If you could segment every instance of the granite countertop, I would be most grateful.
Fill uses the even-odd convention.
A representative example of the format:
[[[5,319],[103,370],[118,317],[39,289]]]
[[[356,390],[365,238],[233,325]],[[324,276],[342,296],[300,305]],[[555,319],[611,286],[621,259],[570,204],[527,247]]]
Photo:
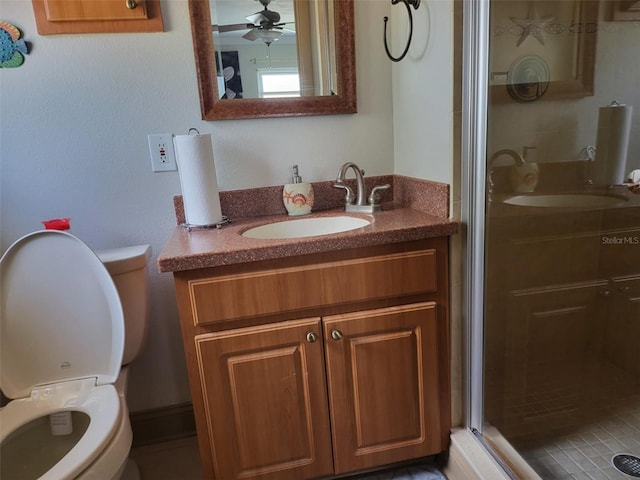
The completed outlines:
[[[458,232],[458,222],[449,219],[449,192],[448,185],[393,175],[382,178],[392,184],[391,201],[383,204],[384,211],[370,215],[345,213],[343,207],[332,206],[331,202],[322,204],[326,209],[301,217],[290,217],[285,214],[281,198],[282,187],[278,187],[221,193],[223,215],[233,210],[232,222],[219,229],[202,230],[194,229],[190,231],[180,225],[184,220],[180,197],[176,202],[176,215],[178,224],[158,258],[158,268],[160,272],[174,272],[310,254],[451,235]],[[242,233],[251,228],[268,223],[303,218],[345,215],[365,218],[371,221],[371,225],[341,233],[293,239],[254,239],[243,237]],[[243,210],[238,205],[242,199],[257,197],[268,200],[260,202],[267,215],[242,217]],[[335,196],[330,186],[324,182],[313,185],[317,197],[334,195],[338,202],[342,202],[342,196]],[[379,185],[380,180],[372,179]]]

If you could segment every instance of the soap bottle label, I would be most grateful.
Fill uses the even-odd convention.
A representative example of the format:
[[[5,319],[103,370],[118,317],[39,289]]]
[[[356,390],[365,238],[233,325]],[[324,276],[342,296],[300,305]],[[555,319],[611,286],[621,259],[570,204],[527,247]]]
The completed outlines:
[[[290,215],[293,216],[309,214],[312,209],[314,201],[314,195],[312,185],[309,183],[296,183],[294,184],[286,184],[283,189],[283,202],[285,207]]]

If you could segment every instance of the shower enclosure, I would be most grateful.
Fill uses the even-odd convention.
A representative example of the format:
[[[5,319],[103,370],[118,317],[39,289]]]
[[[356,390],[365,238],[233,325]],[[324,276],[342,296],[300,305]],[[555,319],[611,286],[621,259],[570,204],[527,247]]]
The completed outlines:
[[[483,0],[465,3],[465,100],[467,120],[463,151],[466,167],[470,278],[467,308],[471,317],[470,426],[515,478],[529,478],[533,471],[543,479],[626,479],[640,476],[640,193],[634,194],[626,184],[628,172],[640,168],[640,1],[524,0]]]

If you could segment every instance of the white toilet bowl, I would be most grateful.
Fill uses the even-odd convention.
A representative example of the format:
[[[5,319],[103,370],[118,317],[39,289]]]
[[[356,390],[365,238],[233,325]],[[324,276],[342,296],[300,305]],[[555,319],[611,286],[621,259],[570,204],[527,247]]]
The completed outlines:
[[[111,443],[124,418],[119,395],[113,385],[96,386],[94,380],[87,379],[60,383],[34,390],[32,397],[12,401],[0,412],[2,427],[2,479],[25,480],[31,478],[46,480],[77,479],[98,458]],[[74,433],[59,437],[51,436],[48,415],[60,412],[73,412]],[[129,434],[117,439],[124,453],[121,463],[127,458],[131,440],[130,427]],[[95,478],[114,478],[116,472],[109,472],[110,468],[96,473]]]
[[[122,367],[125,328],[123,312],[118,292],[109,273],[96,254],[74,236],[60,231],[42,231],[28,235],[14,243],[0,259],[0,389],[11,401],[0,409],[0,478],[23,480],[110,480],[120,478],[127,461],[132,437],[125,397],[127,369]],[[63,435],[54,435],[49,423],[51,414],[70,413],[62,422]],[[73,425],[69,430],[65,424],[70,418]]]

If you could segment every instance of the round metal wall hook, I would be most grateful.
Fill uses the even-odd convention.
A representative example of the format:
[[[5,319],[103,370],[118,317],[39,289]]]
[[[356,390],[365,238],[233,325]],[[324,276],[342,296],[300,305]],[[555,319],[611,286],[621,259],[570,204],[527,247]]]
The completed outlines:
[[[390,60],[397,62],[401,61],[406,55],[410,47],[413,33],[413,19],[410,6],[412,6],[417,10],[420,5],[420,0],[391,0],[392,6],[402,2],[406,6],[409,18],[409,32],[407,42],[402,54],[398,57],[394,57],[390,52],[387,40],[387,24],[389,19],[386,15],[383,19],[384,23],[384,45],[386,53]]]

